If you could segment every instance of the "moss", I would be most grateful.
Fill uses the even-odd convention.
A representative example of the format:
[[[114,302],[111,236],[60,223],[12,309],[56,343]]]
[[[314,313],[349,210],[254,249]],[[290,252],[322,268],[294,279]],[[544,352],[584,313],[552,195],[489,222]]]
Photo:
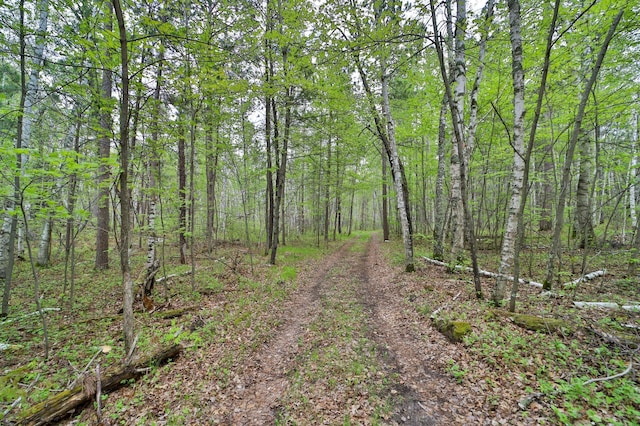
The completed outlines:
[[[471,326],[469,322],[463,321],[455,321],[457,320],[445,321],[440,320],[435,322],[435,327],[451,341],[455,343],[462,341],[463,337],[471,332]]]
[[[513,319],[514,323],[521,327],[529,330],[550,333],[564,330],[568,331],[572,330],[570,324],[560,319],[548,318],[544,318],[532,315],[522,314],[514,314]]]
[[[519,326],[528,330],[549,333],[559,332],[568,333],[572,333],[573,331],[571,324],[560,319],[550,318],[545,318],[528,314],[521,314],[509,312],[501,310],[491,310],[492,314],[496,316],[511,317],[514,323]]]

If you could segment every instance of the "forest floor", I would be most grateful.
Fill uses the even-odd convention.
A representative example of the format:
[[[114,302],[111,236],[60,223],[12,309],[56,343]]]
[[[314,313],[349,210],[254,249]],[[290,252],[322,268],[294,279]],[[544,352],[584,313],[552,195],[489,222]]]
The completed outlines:
[[[280,267],[271,267],[229,255],[219,260],[225,267],[200,282],[200,296],[192,300],[182,299],[176,287],[189,285],[189,278],[175,285],[176,291],[167,306],[159,306],[156,312],[138,314],[138,325],[148,336],[139,342],[140,351],[163,344],[178,343],[184,348],[179,357],[153,369],[140,379],[101,398],[99,419],[96,403],[62,422],[68,424],[211,424],[240,425],[374,424],[395,425],[636,424],[640,414],[637,368],[638,345],[606,333],[600,335],[587,332],[615,324],[638,325],[637,313],[575,310],[569,298],[561,294],[545,299],[535,287],[524,286],[519,295],[520,310],[549,318],[561,318],[570,324],[551,333],[530,331],[516,325],[513,318],[477,299],[469,276],[423,262],[415,273],[404,273],[395,243],[382,242],[378,234],[364,234],[335,243],[330,249],[311,253],[282,248]],[[438,308],[438,319],[468,321],[472,331],[459,342],[452,342],[435,328],[430,315]],[[63,370],[77,375],[79,368],[69,369],[70,364],[84,365],[87,360],[71,362],[62,355],[71,343],[62,340],[52,348],[55,354],[43,364],[31,365],[42,371]],[[76,344],[90,346],[118,334],[118,321],[93,321],[102,330],[95,330]],[[196,309],[171,321],[154,318],[158,312],[195,303]],[[29,359],[14,353],[1,366],[6,372]],[[630,300],[638,286],[618,291],[618,295],[599,295],[607,299]],[[23,387],[40,388],[32,375],[21,379]],[[490,294],[492,279],[483,281],[484,294]],[[117,356],[103,356],[103,363],[117,362]],[[61,315],[60,320],[72,323],[78,319]],[[607,377],[605,381],[585,383],[588,379]],[[99,309],[116,311],[117,304]],[[18,420],[9,413],[7,422]],[[624,371],[624,376],[609,378]]]

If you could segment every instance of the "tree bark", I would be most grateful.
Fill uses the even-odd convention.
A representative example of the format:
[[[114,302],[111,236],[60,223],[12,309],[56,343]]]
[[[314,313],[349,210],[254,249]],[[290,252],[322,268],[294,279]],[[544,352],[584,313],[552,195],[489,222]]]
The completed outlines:
[[[433,258],[440,261],[444,261],[444,250],[446,225],[444,191],[444,185],[446,174],[446,157],[445,153],[446,139],[446,122],[447,102],[444,94],[441,106],[439,118],[438,143],[437,153],[438,163],[435,188],[434,225],[434,231],[433,235],[434,239],[433,254]]]
[[[150,157],[148,169],[148,191],[149,195],[148,220],[147,251],[145,281],[143,287],[143,292],[145,296],[150,297],[156,281],[155,277],[159,269],[160,264],[157,258],[157,238],[156,221],[158,197],[160,192],[159,183],[160,171],[159,148],[159,138],[160,116],[161,108],[160,101],[163,67],[163,54],[160,52],[156,75],[153,96],[152,116],[150,125],[151,131],[149,143],[150,145]]]
[[[207,195],[207,222],[206,237],[208,242],[209,250],[212,250],[212,239],[214,235],[216,206],[216,188],[219,153],[219,135],[220,129],[219,116],[221,99],[217,99],[217,109],[215,110],[210,106],[208,107],[209,117],[205,132],[206,155],[205,159],[206,177],[207,181],[206,185]]]
[[[29,425],[43,425],[58,421],[70,415],[77,409],[94,400],[96,388],[90,386],[93,376],[88,376],[83,384],[78,385],[73,388],[57,394],[25,410],[20,416],[20,424]],[[159,365],[170,359],[176,358],[180,353],[182,348],[178,345],[163,347],[148,356],[144,357],[130,365],[116,367],[104,372],[104,377],[100,377],[102,392],[110,392],[126,385],[130,379],[134,379],[144,374],[152,367]]]
[[[180,264],[187,264],[187,254],[186,229],[187,225],[186,220],[187,211],[186,200],[186,150],[185,148],[186,142],[184,122],[179,124],[178,145],[178,185],[179,215],[178,222],[179,230],[178,241],[180,253]],[[180,120],[184,120],[184,117],[180,117]]]
[[[595,234],[593,224],[591,208],[592,163],[592,157],[591,142],[589,136],[583,132],[578,141],[579,165],[579,174],[576,192],[576,209],[575,216],[577,231],[577,236],[579,240],[579,248],[591,247],[595,242]]]
[[[525,89],[520,10],[519,0],[508,0],[512,63],[513,97],[514,118],[512,145],[514,151],[511,182],[511,194],[508,209],[507,221],[503,235],[500,262],[495,286],[492,298],[494,304],[499,306],[504,298],[507,281],[505,276],[509,274],[513,263],[515,248],[517,242],[518,228],[521,213],[520,208],[523,192],[525,167],[529,167],[525,162],[524,126],[525,108]]]
[[[52,227],[53,218],[49,215],[45,220],[43,228],[40,239],[40,243],[38,249],[37,261],[36,263],[38,266],[45,267],[49,265],[50,257]]]
[[[384,151],[381,152],[382,174],[382,215],[383,241],[389,241],[390,237],[389,232],[388,209],[388,199],[387,182],[388,178],[387,173],[387,167],[389,160]]]
[[[381,77],[382,105],[383,115],[386,121],[386,126],[385,130],[387,142],[385,146],[393,174],[396,193],[398,213],[402,234],[405,258],[405,272],[413,272],[415,269],[413,247],[413,238],[409,203],[408,202],[408,192],[406,179],[401,161],[398,153],[397,144],[395,138],[395,131],[393,118],[390,109],[388,87],[388,77],[385,60],[381,58]]]
[[[536,107],[530,131],[524,160],[523,191],[519,206],[516,243],[514,247],[514,277],[511,290],[509,305],[509,310],[515,313],[515,307],[517,294],[520,281],[520,251],[523,244],[524,236],[524,212],[529,190],[529,177],[531,157],[536,137],[537,127],[541,114],[543,101],[548,73],[550,66],[550,60],[551,52],[554,42],[553,38],[556,31],[556,24],[560,7],[560,0],[555,0],[552,20],[549,28],[540,85],[538,89]],[[519,4],[518,6],[518,16],[519,14]]]
[[[465,224],[464,211],[461,190],[462,185],[460,168],[466,159],[464,145],[460,145],[454,141],[452,151],[450,168],[451,186],[451,207],[452,211],[451,224],[453,228],[452,233],[453,237],[450,256],[452,265],[457,263],[461,258],[464,247],[464,236]],[[464,132],[464,100],[467,82],[465,58],[466,18],[466,0],[457,0],[455,34],[454,89],[453,100],[456,105],[456,115],[452,117],[459,129]]]
[[[118,25],[119,35],[121,71],[121,84],[122,92],[120,106],[120,122],[119,133],[120,155],[120,175],[119,179],[120,187],[120,214],[121,220],[120,257],[123,291],[123,329],[125,348],[125,353],[129,354],[134,348],[134,331],[135,333],[133,310],[133,283],[129,255],[131,231],[129,176],[129,159],[130,155],[129,138],[129,81],[127,36],[123,11],[119,0],[112,0],[113,5]]]
[[[101,98],[99,110],[99,125],[98,148],[99,164],[97,180],[98,186],[98,196],[96,238],[96,255],[94,267],[99,270],[103,270],[109,268],[109,241],[110,219],[110,178],[111,174],[109,164],[112,127],[110,100],[112,96],[113,74],[111,69],[105,68],[102,73],[101,90]],[[104,19],[105,31],[109,32],[113,31],[112,18],[112,9],[111,4],[107,3],[106,15]]]

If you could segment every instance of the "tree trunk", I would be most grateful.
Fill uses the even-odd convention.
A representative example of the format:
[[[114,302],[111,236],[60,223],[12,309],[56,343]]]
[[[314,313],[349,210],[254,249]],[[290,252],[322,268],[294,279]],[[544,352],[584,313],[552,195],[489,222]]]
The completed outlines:
[[[635,199],[636,195],[635,191],[637,178],[637,153],[636,151],[639,138],[639,116],[636,111],[633,116],[633,127],[634,125],[633,135],[632,156],[629,174],[629,185],[630,189],[629,193],[631,214],[635,235],[628,266],[629,275],[635,276],[637,272],[638,263],[640,263],[640,230],[638,224],[640,223],[637,219],[636,204]]]
[[[160,116],[161,107],[160,101],[163,67],[162,62],[163,54],[160,52],[158,65],[156,73],[155,86],[153,96],[152,116],[150,125],[151,131],[149,143],[150,145],[150,157],[148,171],[148,188],[149,198],[147,248],[146,270],[143,288],[143,294],[148,297],[151,297],[155,282],[155,277],[159,269],[160,265],[157,255],[157,237],[156,222],[158,195],[160,190],[159,185],[160,166],[159,153],[159,138]]]
[[[577,230],[577,236],[579,239],[579,248],[591,247],[595,241],[595,235],[593,225],[591,207],[592,162],[591,141],[587,134],[583,133],[578,141],[578,152],[580,161],[579,168],[579,174],[576,193],[576,207],[575,218]]]
[[[500,263],[492,300],[495,305],[499,306],[504,298],[507,281],[506,276],[511,273],[518,233],[518,227],[524,180],[525,167],[529,167],[525,162],[524,126],[525,106],[525,89],[520,11],[520,5],[519,0],[508,0],[509,12],[510,32],[512,59],[513,101],[514,114],[513,137],[511,143],[514,150],[511,183],[511,195],[509,203],[507,221],[503,236]]]
[[[389,160],[386,155],[384,150],[381,152],[382,172],[382,219],[381,217],[383,232],[383,240],[388,242],[390,238],[389,233],[388,208],[388,198],[387,183],[388,179],[387,174],[387,167]]]
[[[445,154],[446,138],[446,121],[447,103],[445,98],[443,97],[439,118],[438,145],[437,151],[438,165],[435,188],[434,225],[434,235],[433,258],[440,261],[444,261],[444,250],[446,223],[446,218],[444,192],[444,185],[446,174],[446,158]]]
[[[179,236],[180,264],[187,264],[187,249],[186,234],[187,228],[186,217],[187,213],[186,188],[186,150],[185,148],[186,142],[184,122],[179,124],[178,137],[178,188],[179,210],[178,226],[179,228]],[[184,120],[184,117],[180,117],[180,120]]]
[[[556,210],[554,232],[552,246],[548,256],[546,276],[544,282],[544,290],[550,291],[556,274],[556,264],[560,257],[561,234],[564,223],[564,211],[570,184],[570,174],[575,148],[582,129],[582,122],[587,102],[594,84],[596,80],[608,48],[609,44],[622,17],[624,10],[623,8],[615,17],[611,25],[599,52],[590,77],[582,93],[575,119],[571,138],[568,144],[565,156],[560,192],[558,198]]]
[[[553,151],[552,146],[549,142],[544,149],[544,159],[542,166],[543,183],[541,185],[540,206],[540,218],[538,227],[539,231],[550,231],[552,228],[552,222],[551,218],[552,214],[553,187],[552,180],[553,163],[552,161]]]
[[[398,152],[395,137],[395,129],[389,103],[388,82],[388,76],[385,61],[381,59],[381,75],[382,105],[383,115],[386,121],[386,131],[387,141],[386,148],[393,174],[397,201],[397,208],[401,227],[405,257],[405,272],[413,272],[415,269],[413,251],[412,229],[406,179]]]
[[[130,202],[129,179],[129,164],[130,150],[128,137],[129,123],[129,85],[127,37],[123,12],[121,7],[120,0],[112,0],[118,24],[120,47],[121,77],[122,92],[120,108],[120,118],[119,138],[120,150],[120,213],[121,219],[120,258],[123,287],[123,329],[125,348],[125,353],[129,355],[134,348],[134,341],[133,290],[133,281],[131,275],[131,271],[129,255],[130,235]]]
[[[99,164],[97,180],[98,186],[98,196],[96,238],[96,256],[94,265],[96,269],[103,270],[109,267],[110,196],[110,169],[109,164],[112,129],[110,101],[112,94],[113,78],[111,69],[105,68],[102,73],[101,92],[101,99],[99,111],[99,125],[98,148]],[[112,18],[112,7],[108,2],[104,21],[105,31],[109,33],[113,31]]]
[[[50,257],[51,242],[52,226],[53,218],[49,215],[45,220],[45,221],[41,235],[36,264],[41,267],[45,267],[49,265]]]
[[[324,227],[323,232],[325,244],[329,241],[329,234],[330,212],[330,197],[331,175],[331,167],[332,147],[332,143],[330,135],[327,144],[327,162],[325,170],[325,176],[323,180],[325,185],[324,196]]]
[[[555,0],[552,20],[549,28],[543,66],[542,69],[540,85],[538,89],[536,107],[529,135],[524,161],[523,188],[519,206],[516,242],[514,248],[514,276],[510,295],[509,308],[510,312],[515,312],[515,307],[517,294],[520,281],[520,251],[523,244],[524,236],[524,212],[529,190],[529,177],[531,157],[536,137],[537,127],[541,115],[543,99],[546,89],[546,84],[550,63],[551,50],[553,46],[554,42],[553,38],[556,31],[556,24],[560,7],[560,0]],[[515,27],[520,28],[520,5],[509,3],[510,13],[513,10],[515,20],[517,20]]]
[[[459,144],[453,142],[451,160],[451,204],[452,214],[451,223],[453,227],[453,237],[450,256],[452,265],[456,263],[461,259],[464,248],[464,237],[465,221],[461,190],[462,186],[460,168],[466,157],[464,147],[460,150]],[[456,105],[457,114],[453,118],[456,122],[459,129],[464,129],[464,101],[467,80],[465,58],[466,18],[466,0],[457,0],[457,6],[455,32],[454,92],[454,101]]]
[[[212,239],[214,234],[215,222],[216,200],[216,187],[219,152],[219,135],[220,129],[219,116],[221,99],[219,97],[217,108],[215,112],[211,106],[208,107],[209,116],[208,123],[205,130],[205,147],[206,153],[205,164],[207,183],[206,182],[207,200],[207,223],[206,236],[209,250],[212,250]]]
[[[459,116],[456,103],[454,100],[446,69],[446,65],[443,49],[438,31],[437,18],[434,1],[430,0],[430,5],[432,24],[434,31],[434,43],[436,48],[441,77],[444,83],[446,96],[451,114],[452,120],[452,125],[459,152],[464,152],[464,130],[459,126],[460,122],[455,118]],[[478,264],[475,242],[475,237],[474,224],[471,218],[471,211],[468,205],[467,182],[466,177],[467,171],[463,154],[460,158],[460,180],[463,211],[465,218],[465,227],[470,249],[474,279],[474,285],[477,298],[481,299],[483,297],[480,279],[480,270]]]
[[[43,425],[59,421],[66,417],[76,409],[89,403],[95,399],[96,387],[90,385],[92,378],[88,377],[84,383],[78,385],[71,389],[58,393],[47,399],[27,409],[20,416],[20,424],[31,425]],[[162,347],[155,352],[138,360],[132,365],[116,367],[110,370],[105,371],[104,376],[100,378],[102,392],[109,392],[117,389],[127,384],[130,380],[138,377],[170,359],[175,359],[183,349],[178,344],[167,347]]]
[[[75,266],[73,257],[74,253],[75,239],[75,207],[77,199],[77,188],[78,178],[75,171],[70,174],[66,203],[67,216],[65,234],[65,255],[64,278],[64,294],[66,291],[68,282],[70,287],[69,296],[69,306],[73,308],[75,292]],[[65,144],[65,148],[74,152],[73,160],[75,165],[78,165],[80,154],[80,148],[81,112],[76,103],[74,110],[77,120],[74,125],[70,130]],[[69,264],[71,266],[70,277],[69,276]]]

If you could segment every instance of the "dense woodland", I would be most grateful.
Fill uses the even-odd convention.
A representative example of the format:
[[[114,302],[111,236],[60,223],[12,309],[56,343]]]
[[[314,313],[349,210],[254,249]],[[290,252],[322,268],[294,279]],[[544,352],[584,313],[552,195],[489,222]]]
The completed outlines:
[[[251,251],[251,264],[279,263],[282,248],[293,242],[322,247],[358,232],[381,229],[383,240],[400,240],[404,271],[413,272],[426,256],[449,267],[470,267],[475,296],[515,311],[520,278],[538,281],[545,291],[558,292],[566,282],[607,267],[601,253],[611,253],[619,272],[635,282],[640,249],[638,160],[640,96],[640,4],[634,0],[554,1],[513,0],[479,2],[374,0],[183,0],[168,2],[161,0],[0,0],[0,195],[1,199],[0,268],[3,318],[36,312],[46,341],[48,293],[41,291],[41,276],[56,267],[55,294],[70,312],[87,289],[77,285],[78,255],[94,269],[122,279],[114,304],[119,306],[125,353],[131,355],[137,344],[134,306],[141,300],[153,306],[157,278],[164,274],[166,246],[194,280],[202,253],[214,254],[226,243]],[[480,270],[492,269],[495,274],[483,291]],[[32,298],[21,304],[14,291]]]

